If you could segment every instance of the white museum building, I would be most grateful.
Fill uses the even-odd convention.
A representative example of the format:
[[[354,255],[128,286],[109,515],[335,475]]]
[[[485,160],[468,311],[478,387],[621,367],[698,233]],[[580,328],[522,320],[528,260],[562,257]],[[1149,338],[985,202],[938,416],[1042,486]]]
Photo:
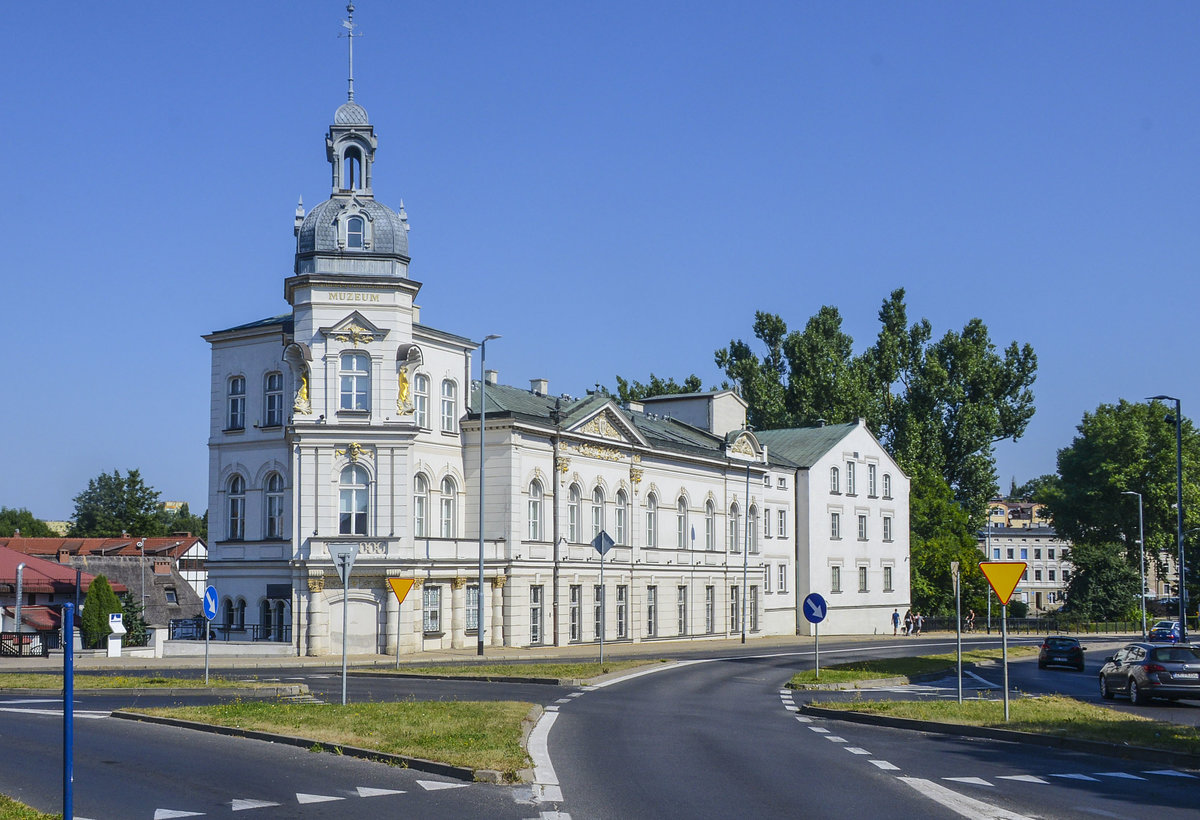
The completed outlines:
[[[820,592],[831,605],[823,634],[882,633],[892,610],[909,606],[908,480],[863,423],[756,432],[746,429],[746,403],[732,391],[656,397],[621,407],[611,395],[553,396],[546,381],[533,379],[527,388],[503,385],[488,371],[484,436],[480,429],[480,382],[471,375],[476,341],[424,324],[415,299],[422,284],[409,277],[408,219],[374,198],[377,137],[353,92],[335,114],[325,141],[333,185],[330,199],[295,217],[295,269],[284,285],[289,312],[206,335],[212,351],[209,480],[210,538],[207,577],[221,597],[217,626],[236,638],[290,642],[298,655],[340,653],[343,629],[351,653],[409,653],[474,645],[479,639],[479,594],[483,595],[483,640],[490,646],[556,645],[707,637],[809,634],[799,605],[808,592]],[[349,582],[344,589],[331,557],[345,544],[358,547]],[[601,586],[600,556],[590,543],[602,529],[612,537]],[[390,591],[390,577],[416,581],[402,605]],[[480,538],[480,438],[486,483]],[[484,585],[478,586],[481,543]]]

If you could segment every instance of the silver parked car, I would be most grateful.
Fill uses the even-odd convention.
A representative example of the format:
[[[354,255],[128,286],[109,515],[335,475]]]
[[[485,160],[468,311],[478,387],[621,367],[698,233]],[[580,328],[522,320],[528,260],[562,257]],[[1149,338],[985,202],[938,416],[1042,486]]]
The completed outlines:
[[[1144,704],[1152,698],[1200,698],[1200,647],[1184,644],[1165,646],[1161,644],[1135,643],[1123,647],[1107,660],[1099,672],[1099,687],[1101,696],[1109,700],[1119,693],[1127,694],[1134,704]]]

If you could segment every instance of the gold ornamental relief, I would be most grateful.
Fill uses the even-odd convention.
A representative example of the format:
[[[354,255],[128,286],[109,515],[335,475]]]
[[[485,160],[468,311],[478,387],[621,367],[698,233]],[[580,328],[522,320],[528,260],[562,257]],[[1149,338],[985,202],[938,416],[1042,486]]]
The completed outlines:
[[[595,458],[608,461],[618,461],[624,459],[624,454],[617,450],[610,448],[585,443],[571,446],[571,451],[579,455]]]
[[[306,367],[300,374],[299,385],[294,399],[293,410],[295,413],[303,415],[310,415],[312,411],[309,396],[309,373]]]
[[[332,338],[343,343],[350,343],[357,348],[360,344],[368,344],[375,341],[375,334],[355,324],[351,324],[343,331],[333,334]]]
[[[731,452],[752,457],[756,454],[746,435],[738,438],[731,448]]]
[[[624,438],[618,429],[614,426],[606,415],[599,415],[588,422],[579,428],[579,432],[610,439],[623,440]]]
[[[373,458],[373,454],[357,442],[351,442],[346,449],[335,449],[335,454],[347,457],[352,463],[356,463],[362,458],[370,459]]]
[[[564,456],[557,456],[556,469],[560,474],[566,474],[570,468],[571,458]]]
[[[323,592],[325,587],[325,579],[322,577],[310,577],[307,582],[308,589],[310,592],[317,593]]]
[[[405,416],[412,415],[415,411],[414,405],[411,401],[411,392],[409,374],[408,376],[407,368],[403,367],[398,371],[398,393],[396,405],[397,411],[401,416]]]
[[[507,578],[505,575],[499,575],[491,579],[491,584],[493,588],[498,590],[504,588]]]
[[[454,590],[458,590],[464,588],[466,584],[466,579],[462,577],[456,577],[452,579],[451,585]]]

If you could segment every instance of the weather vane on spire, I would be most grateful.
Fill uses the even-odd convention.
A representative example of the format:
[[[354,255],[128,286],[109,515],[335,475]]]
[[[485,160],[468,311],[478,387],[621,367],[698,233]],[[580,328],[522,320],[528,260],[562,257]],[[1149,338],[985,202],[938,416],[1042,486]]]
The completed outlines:
[[[348,31],[343,35],[339,35],[339,37],[345,36],[349,42],[349,59],[348,98],[350,102],[354,100],[353,48],[353,40],[355,36],[363,36],[360,34],[356,34],[355,27],[353,20],[354,7],[353,3],[348,3],[346,7],[349,19],[342,21],[342,26]]]

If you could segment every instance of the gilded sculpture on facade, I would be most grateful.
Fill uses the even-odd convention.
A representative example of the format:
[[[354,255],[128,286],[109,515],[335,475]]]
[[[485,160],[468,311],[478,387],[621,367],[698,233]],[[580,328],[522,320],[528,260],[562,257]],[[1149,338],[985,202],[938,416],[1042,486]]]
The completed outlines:
[[[397,411],[401,416],[410,415],[414,413],[414,406],[411,401],[411,388],[410,381],[406,366],[402,366],[398,373],[398,393],[396,405]]]
[[[356,463],[362,458],[372,458],[372,453],[357,442],[351,442],[346,449],[335,449],[335,454],[347,457],[349,461]]]
[[[294,400],[293,411],[299,414],[306,415],[311,414],[311,404],[309,398],[308,373],[307,369],[303,369],[300,374],[299,386]]]
[[[343,331],[333,334],[332,338],[343,343],[350,342],[356,349],[360,343],[365,344],[369,344],[375,340],[375,335],[371,332],[355,324],[351,324]]]

